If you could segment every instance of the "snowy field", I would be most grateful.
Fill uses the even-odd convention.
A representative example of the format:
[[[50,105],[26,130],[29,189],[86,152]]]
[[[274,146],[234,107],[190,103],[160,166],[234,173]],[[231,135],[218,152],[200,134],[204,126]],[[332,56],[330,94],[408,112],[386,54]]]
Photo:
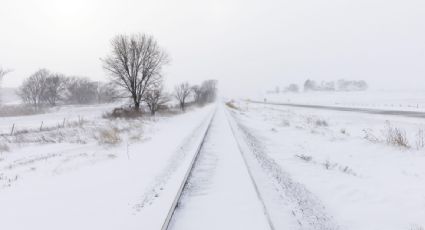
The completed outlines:
[[[371,91],[357,92],[312,92],[269,94],[260,95],[249,99],[263,101],[265,97],[268,102],[275,102],[299,104],[349,107],[360,108],[370,108],[390,110],[415,111],[425,111],[425,91],[377,91],[369,90]]]
[[[27,130],[0,136],[0,229],[16,230],[39,229],[159,229],[167,213],[168,206],[183,175],[186,171],[191,158],[199,144],[211,117],[214,105],[193,109],[183,114],[131,120],[118,119],[110,120],[101,118],[102,113],[111,109],[114,105],[66,107],[52,113],[22,117],[0,118],[0,125],[7,131],[14,121]],[[41,132],[38,128],[42,120],[46,126]],[[65,126],[58,125],[65,118]]]
[[[103,104],[101,105],[70,105],[51,108],[49,109],[52,110],[42,114],[40,114],[25,116],[0,117],[0,134],[10,134],[14,125],[14,131],[33,130],[40,130],[40,127],[46,129],[64,125],[64,124],[82,121],[86,121],[93,120],[99,118],[107,112],[111,112],[113,108],[119,107],[121,104]]]
[[[0,229],[22,230],[31,229],[161,229],[184,178],[210,124],[206,138],[171,221],[170,229],[243,229],[356,230],[422,230],[425,226],[425,137],[425,120],[414,118],[259,104],[240,101],[190,109],[185,113],[128,120],[124,119],[106,119],[101,116],[116,105],[80,106],[66,106],[49,113],[30,116],[0,118],[0,126],[4,131],[0,138]],[[9,135],[10,123],[20,124],[13,135]],[[45,126],[40,132],[39,126],[42,121]]]
[[[410,230],[423,229],[425,225],[425,155],[423,129],[425,131],[425,121],[421,119],[406,118],[394,116],[370,115],[351,112],[343,112],[254,104],[241,101],[234,104],[238,109],[229,109],[246,144],[252,168],[256,169],[259,181],[271,181],[263,183],[263,193],[268,194],[271,216],[278,229],[337,229],[370,230],[383,229],[390,230],[403,229]],[[389,137],[397,128],[404,137],[404,145],[392,141]],[[281,196],[274,195],[273,189],[265,188],[271,183]],[[286,213],[287,219],[282,220]]]

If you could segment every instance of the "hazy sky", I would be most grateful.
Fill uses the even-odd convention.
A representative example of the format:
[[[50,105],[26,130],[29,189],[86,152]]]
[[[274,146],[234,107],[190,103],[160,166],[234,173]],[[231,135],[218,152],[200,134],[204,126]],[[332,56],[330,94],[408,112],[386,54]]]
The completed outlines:
[[[79,75],[99,79],[106,79],[100,61],[110,50],[110,40],[115,34],[143,32],[152,34],[169,53],[173,61],[165,69],[168,86],[184,80],[198,82],[207,78],[216,78],[225,92],[235,89],[239,92],[250,92],[294,82],[300,83],[307,78],[322,80],[345,78],[367,80],[373,88],[398,88],[425,88],[425,0],[419,0],[233,0],[158,0],[154,1],[134,0],[0,0],[0,66],[15,69],[4,81],[4,86],[15,87],[26,77],[41,67],[71,75]]]

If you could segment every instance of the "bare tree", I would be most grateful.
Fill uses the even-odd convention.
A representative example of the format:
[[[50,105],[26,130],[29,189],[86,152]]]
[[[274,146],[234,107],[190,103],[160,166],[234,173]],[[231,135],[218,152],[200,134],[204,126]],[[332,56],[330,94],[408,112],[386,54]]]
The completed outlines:
[[[191,93],[191,89],[187,81],[176,86],[174,92],[174,96],[179,102],[180,108],[184,111],[185,111],[186,101],[188,97],[189,97]]]
[[[56,74],[52,74],[45,78],[45,89],[42,96],[42,100],[52,106],[56,106],[59,101],[63,100],[65,89],[66,89],[67,79],[64,75],[57,73]]]
[[[299,92],[299,86],[296,84],[292,84],[288,85],[286,88],[285,86],[284,92],[291,92],[295,93]]]
[[[95,103],[97,98],[97,83],[93,82],[86,78],[82,78],[74,77],[68,79],[66,87],[67,94],[65,99],[67,103],[74,104],[88,104]]]
[[[43,101],[43,96],[45,92],[46,88],[46,80],[50,73],[47,69],[41,69],[36,72],[37,73],[32,74],[29,78],[26,79],[18,90],[18,94],[24,102],[32,105],[36,108],[39,108]]]
[[[201,87],[199,85],[195,85],[191,87],[194,97],[194,99],[196,103],[200,103],[200,101],[202,93]]]
[[[217,81],[215,80],[207,80],[203,82],[202,82],[201,86],[192,86],[192,90],[194,94],[194,96],[195,102],[201,105],[212,102],[215,100],[217,92]]]
[[[149,109],[151,113],[151,115],[155,115],[155,114],[160,108],[162,106],[168,102],[169,101],[169,97],[165,93],[163,89],[163,86],[162,81],[158,81],[157,83],[153,84],[149,87],[144,95],[143,101],[145,102]]]
[[[210,103],[214,101],[215,101],[217,94],[217,84],[218,84],[217,80],[207,80],[203,82],[201,86],[201,97],[200,99],[202,103]]]
[[[120,93],[117,89],[115,84],[111,83],[106,83],[98,82],[97,93],[97,99],[98,103],[109,103],[114,102],[120,98],[121,98],[121,94]]]
[[[161,75],[162,67],[169,62],[167,53],[159,47],[153,36],[142,34],[135,34],[130,36],[124,35],[119,35],[114,38],[111,43],[112,47],[112,53],[103,60],[103,67],[110,75],[114,83],[128,91],[133,101],[135,110],[139,110],[141,102],[145,93],[155,76]]]
[[[11,72],[11,70],[7,70],[2,68],[1,66],[0,68],[0,83],[2,81],[3,77],[7,74]]]

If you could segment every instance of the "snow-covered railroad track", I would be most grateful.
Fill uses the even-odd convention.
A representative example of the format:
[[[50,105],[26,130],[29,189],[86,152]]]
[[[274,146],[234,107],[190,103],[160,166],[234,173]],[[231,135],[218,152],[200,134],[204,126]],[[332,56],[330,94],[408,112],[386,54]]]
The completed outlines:
[[[172,218],[177,207],[178,203],[181,198],[184,189],[187,184],[188,180],[190,176],[204,144],[212,123],[216,114],[215,110],[214,113],[211,118],[210,120],[207,128],[203,134],[202,140],[198,147],[194,156],[191,161],[190,165],[181,183],[174,199],[168,211],[168,213],[162,225],[161,230],[166,230],[169,228],[170,222]]]
[[[236,141],[233,135],[225,114],[224,108],[220,105],[217,111],[211,122],[201,145],[187,174],[165,221],[162,229],[182,229],[186,230],[195,229],[274,229],[264,205],[241,155]]]

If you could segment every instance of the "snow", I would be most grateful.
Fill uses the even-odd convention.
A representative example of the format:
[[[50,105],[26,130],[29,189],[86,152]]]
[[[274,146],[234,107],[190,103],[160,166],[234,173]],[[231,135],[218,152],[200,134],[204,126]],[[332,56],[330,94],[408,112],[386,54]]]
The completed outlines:
[[[382,115],[260,104],[241,100],[234,102],[236,109],[219,104],[215,118],[216,105],[190,109],[185,113],[174,115],[161,115],[132,120],[118,119],[111,120],[102,118],[102,114],[117,105],[79,106],[65,106],[50,113],[21,117],[0,117],[0,192],[0,228],[15,230],[38,229],[48,230],[59,229],[160,229],[211,120],[212,126],[172,221],[171,229],[269,229],[268,216],[276,229],[320,230],[324,229],[369,230],[383,229],[390,230],[417,230],[425,228],[425,121],[421,118]],[[405,135],[407,147],[387,142],[388,130],[396,128]],[[106,140],[102,132],[115,132],[116,138]],[[10,127],[15,122],[19,134],[9,135]],[[349,94],[342,94],[339,99],[348,101]],[[65,117],[67,121],[65,127],[60,125]],[[383,100],[376,98],[369,101],[375,100],[384,105]],[[41,122],[45,125],[43,130],[38,130]],[[406,99],[406,105],[416,102]]]
[[[261,204],[259,200],[245,165],[226,118],[223,107],[221,105],[214,119],[206,140],[203,146],[196,164],[177,209],[174,215],[170,229],[182,229],[186,230],[193,229],[270,229]]]
[[[102,112],[97,108],[84,107],[70,109],[76,114],[80,111],[87,111],[78,115],[92,118],[81,127],[71,127],[83,133],[87,133],[83,143],[70,141],[71,136],[57,142],[9,143],[11,151],[0,154],[0,213],[1,219],[0,228],[13,230],[40,229],[159,229],[165,217],[170,199],[174,198],[175,189],[187,167],[187,165],[200,142],[200,134],[204,132],[212,113],[214,106],[207,106],[201,109],[194,109],[186,113],[169,117],[148,118],[134,121],[118,120],[108,121],[100,117]],[[120,134],[123,141],[114,145],[99,144],[88,131],[110,126],[121,128]],[[29,120],[54,120],[54,114],[45,114],[28,117]],[[32,132],[25,134],[29,140],[31,136],[44,135],[57,131]],[[135,134],[141,135],[141,139],[130,139]],[[68,134],[70,128],[63,128],[64,135]],[[1,123],[6,125],[8,118],[2,119]]]
[[[324,207],[323,212],[335,222],[340,229],[366,230],[371,229],[419,229],[425,226],[425,168],[425,148],[416,145],[418,131],[425,128],[425,122],[421,119],[334,111],[254,104],[241,101],[236,105],[241,109],[231,111],[239,126],[244,128],[260,146],[261,156],[273,162],[286,178],[290,178],[292,182],[304,188],[307,196],[316,197],[316,201]],[[384,134],[388,124],[405,132],[411,147],[407,148],[386,144]],[[378,142],[366,141],[364,130],[374,133],[378,138]],[[316,225],[307,228],[304,224],[304,229],[328,229]],[[297,219],[302,223],[308,223],[302,216]],[[275,213],[277,209],[271,207],[272,219]],[[245,142],[253,142],[244,136]],[[313,208],[312,213],[316,214],[318,210]],[[261,161],[253,158],[257,164]],[[251,148],[251,155],[255,155]],[[327,122],[315,122],[319,120]],[[268,179],[264,176],[263,181]],[[296,211],[297,207],[291,208]]]
[[[109,112],[114,108],[120,106],[117,104],[101,104],[99,105],[77,105],[79,106],[72,105],[57,107],[52,109],[53,111],[47,113],[27,116],[0,117],[0,134],[9,133],[11,132],[12,125],[15,124],[15,130],[39,129],[43,121],[43,127],[50,127],[55,126],[62,125],[65,118],[65,122],[75,122],[82,119],[87,120],[96,119],[101,117],[104,113]]]
[[[250,98],[250,99],[262,101],[266,98],[268,102],[275,102],[299,104],[332,106],[362,108],[368,108],[390,110],[413,111],[425,111],[425,91],[389,90],[369,90],[371,91],[349,92],[309,92],[291,93],[269,94],[263,94],[263,95]]]

